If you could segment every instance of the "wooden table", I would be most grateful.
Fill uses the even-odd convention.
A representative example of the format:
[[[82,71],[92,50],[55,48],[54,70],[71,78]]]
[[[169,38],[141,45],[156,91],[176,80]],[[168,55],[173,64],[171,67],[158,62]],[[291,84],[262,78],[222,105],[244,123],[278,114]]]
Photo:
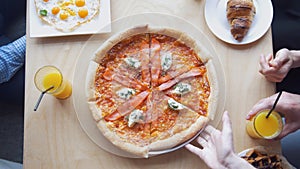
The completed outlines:
[[[30,38],[27,33],[25,102],[24,147],[24,169],[55,168],[67,169],[68,168],[107,168],[111,169],[116,168],[126,168],[130,169],[147,168],[206,168],[206,165],[196,156],[184,149],[181,149],[171,153],[153,157],[149,159],[136,159],[120,157],[107,152],[103,150],[92,141],[86,134],[78,121],[74,107],[72,98],[61,101],[49,96],[45,96],[37,112],[33,111],[36,102],[40,93],[35,87],[33,81],[36,70],[44,65],[54,65],[60,68],[64,75],[71,81],[74,77],[75,66],[79,58],[79,54],[83,46],[92,35],[43,38]],[[280,143],[252,139],[245,133],[245,117],[250,108],[261,98],[271,95],[275,92],[275,85],[266,81],[258,72],[259,64],[259,55],[262,53],[267,54],[272,52],[272,46],[271,29],[259,40],[251,44],[240,46],[231,45],[223,42],[216,38],[210,31],[205,23],[204,14],[205,0],[179,0],[175,1],[171,0],[126,0],[111,0],[111,8],[112,20],[127,16],[144,12],[157,12],[174,15],[187,20],[204,33],[213,44],[219,57],[225,75],[226,83],[226,96],[225,109],[230,112],[233,127],[235,151],[238,152],[251,147],[259,145],[272,148],[274,152],[281,153]],[[29,32],[29,24],[27,24],[27,32]],[[29,17],[28,17],[27,23],[31,22]],[[221,124],[217,127],[221,128]]]

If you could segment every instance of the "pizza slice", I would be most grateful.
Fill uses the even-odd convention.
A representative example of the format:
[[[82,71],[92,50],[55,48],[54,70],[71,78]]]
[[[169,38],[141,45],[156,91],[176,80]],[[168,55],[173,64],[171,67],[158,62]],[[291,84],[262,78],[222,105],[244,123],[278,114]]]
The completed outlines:
[[[160,76],[161,70],[161,58],[160,54],[161,48],[161,44],[155,38],[151,38],[150,47],[149,60],[150,58],[150,64],[151,82],[151,86],[155,86],[154,87],[158,85],[158,81]]]
[[[138,88],[130,88],[133,86],[128,86],[123,83],[130,82],[128,79],[124,79],[124,81],[115,80],[114,78],[110,79],[104,78],[106,72],[106,68],[94,62],[90,62],[88,73],[95,74],[94,76],[87,76],[91,79],[85,80],[88,82],[87,86],[89,86],[88,90],[86,91],[88,99],[88,103],[93,115],[94,119],[97,121],[105,117],[107,118],[111,116],[116,118],[116,114],[121,113],[122,115],[125,114],[124,109],[127,109],[129,105],[136,104],[134,101],[138,101],[138,99],[142,97],[146,98],[148,94],[146,91],[144,92]]]
[[[152,93],[151,100],[152,106],[147,110],[151,110],[151,118],[146,120],[145,122],[150,123],[150,135],[151,139],[149,147],[149,151],[164,150],[173,147],[182,143],[190,138],[206,125],[209,120],[208,118],[175,101],[175,100],[170,97],[166,95],[161,91],[157,90],[153,90]]]
[[[118,80],[119,84],[125,80],[128,79],[135,84],[141,85],[143,90],[149,88],[150,82],[150,70],[149,59],[150,45],[149,38],[148,34],[138,34],[140,35],[135,35],[125,39],[113,46],[111,50],[107,54],[107,58],[115,58],[118,60],[113,62],[114,64],[106,66],[106,72],[107,78],[114,78],[114,80]]]
[[[144,101],[127,114],[116,119],[109,119],[105,118],[100,120],[97,125],[100,130],[104,136],[114,144],[120,148],[126,151],[142,157],[148,157],[149,146],[150,142],[150,124],[144,122],[144,115],[147,110],[145,104],[145,99]]]
[[[211,119],[213,120],[216,107],[217,100],[216,96],[218,92],[217,90],[211,90],[216,88],[214,88],[214,80],[208,80],[215,78],[215,73],[209,69],[205,68],[212,66],[210,61],[206,63],[206,67],[202,67],[194,68],[187,72],[165,83],[161,84],[158,88],[159,90],[164,91],[166,95],[172,98],[176,101],[198,113]],[[210,114],[207,113],[210,112]]]
[[[147,115],[150,111],[148,109],[149,106],[147,104],[150,92],[148,91],[144,91],[134,96],[130,99],[118,107],[115,112],[105,117],[99,121],[97,125],[100,130],[106,138],[110,140],[113,144],[126,151],[144,157],[148,157],[149,146],[151,139],[150,133],[151,125],[147,120],[148,119]]]
[[[192,49],[187,46],[181,41],[173,37],[165,35],[159,34],[151,34],[151,49],[153,44],[159,44],[160,46],[159,54],[160,56],[156,61],[160,65],[159,74],[158,84],[161,84],[174,78],[188,71],[194,67],[196,67],[200,66],[204,64],[197,56],[197,55]],[[170,35],[173,32],[169,32]],[[152,42],[157,42],[155,43]]]

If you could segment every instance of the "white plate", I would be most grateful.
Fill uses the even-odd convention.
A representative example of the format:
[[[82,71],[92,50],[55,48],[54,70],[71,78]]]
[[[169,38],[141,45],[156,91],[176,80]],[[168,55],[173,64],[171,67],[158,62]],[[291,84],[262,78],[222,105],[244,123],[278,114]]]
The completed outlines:
[[[240,42],[234,39],[230,31],[230,26],[227,20],[226,13],[227,0],[206,0],[205,9],[205,19],[208,26],[215,36],[224,41],[228,43],[233,44],[239,45],[246,44],[256,41],[266,33],[270,26],[273,18],[273,9],[272,5],[271,0],[253,0],[254,4],[256,8],[256,15],[255,15],[251,26],[248,32],[242,41]]]
[[[112,32],[107,34],[93,35],[86,43],[83,47],[78,57],[78,58],[73,79],[73,93],[72,95],[74,108],[81,126],[91,140],[104,150],[113,154],[124,157],[135,158],[141,158],[124,151],[115,146],[103,136],[97,127],[94,119],[93,118],[87,103],[87,99],[85,93],[85,85],[83,81],[86,77],[88,66],[91,59],[99,47],[108,39],[112,36],[131,28],[147,24],[151,27],[161,27],[172,28],[186,33],[195,39],[201,40],[200,44],[205,45],[206,48],[210,53],[212,57],[212,63],[213,63],[217,73],[219,92],[219,96],[218,105],[214,119],[214,120],[209,123],[214,126],[218,126],[222,116],[222,112],[224,111],[226,94],[225,87],[226,89],[225,78],[222,66],[212,44],[206,36],[198,29],[191,24],[180,18],[168,15],[156,13],[145,13],[143,14],[128,16],[112,22]],[[153,156],[166,153],[171,152],[183,147],[183,144],[177,147],[166,150],[158,151],[149,153],[149,156]],[[195,137],[188,141],[192,141]]]
[[[70,32],[63,32],[58,30],[52,26],[42,21],[38,16],[36,9],[34,0],[30,0],[29,9],[29,14],[30,18],[29,20],[30,24],[29,30],[30,28],[30,37],[44,37],[63,36],[76,35],[91,34],[102,33],[106,33],[111,31],[111,25],[110,27],[111,22],[110,5],[110,0],[100,0],[100,13],[93,19],[89,22],[83,24],[74,30]]]

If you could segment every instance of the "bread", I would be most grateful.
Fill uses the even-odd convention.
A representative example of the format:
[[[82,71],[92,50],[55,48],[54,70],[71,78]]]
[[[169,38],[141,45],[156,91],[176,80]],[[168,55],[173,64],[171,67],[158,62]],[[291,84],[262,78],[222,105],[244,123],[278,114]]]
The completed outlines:
[[[226,11],[227,13],[227,18],[229,23],[231,27],[231,33],[234,38],[238,41],[242,41],[243,37],[244,38],[248,31],[251,25],[256,12],[255,7],[252,0],[228,0],[227,5]]]

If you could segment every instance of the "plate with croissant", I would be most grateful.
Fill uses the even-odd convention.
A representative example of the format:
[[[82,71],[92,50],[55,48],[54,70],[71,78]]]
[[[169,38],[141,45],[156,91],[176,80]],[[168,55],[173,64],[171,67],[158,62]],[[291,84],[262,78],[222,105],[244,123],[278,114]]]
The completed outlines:
[[[205,19],[208,26],[215,36],[224,41],[231,44],[241,45],[251,43],[257,40],[263,36],[268,30],[271,25],[273,17],[273,9],[272,5],[271,0],[206,0],[205,9]]]

